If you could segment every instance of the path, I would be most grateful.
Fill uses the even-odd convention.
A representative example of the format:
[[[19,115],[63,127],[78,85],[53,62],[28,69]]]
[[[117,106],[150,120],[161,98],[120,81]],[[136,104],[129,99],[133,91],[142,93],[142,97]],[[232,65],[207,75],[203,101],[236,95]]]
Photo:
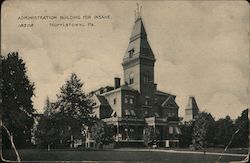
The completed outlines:
[[[114,150],[121,151],[147,151],[160,152],[173,153],[177,153],[192,154],[200,154],[204,155],[204,152],[198,151],[183,151],[173,150],[155,149],[151,149],[129,148],[122,148],[118,149],[114,149]],[[246,154],[239,154],[227,153],[223,153],[209,152],[205,152],[206,155],[216,155],[221,156],[219,155],[226,156],[246,157],[248,155]]]

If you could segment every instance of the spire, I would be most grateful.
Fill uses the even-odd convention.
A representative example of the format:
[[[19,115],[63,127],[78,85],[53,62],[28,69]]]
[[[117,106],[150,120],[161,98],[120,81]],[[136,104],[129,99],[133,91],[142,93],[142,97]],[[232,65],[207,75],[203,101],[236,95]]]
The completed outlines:
[[[138,2],[137,5],[137,10],[135,10],[135,23],[131,34],[127,51],[125,53],[123,60],[125,62],[135,58],[145,58],[150,60],[155,61],[154,55],[152,50],[148,42],[147,38],[147,34],[142,20],[141,15],[142,6],[139,6]]]
[[[199,109],[194,96],[190,96],[189,99],[186,109],[199,110]]]
[[[197,115],[199,111],[199,109],[194,96],[190,96],[188,102],[187,106],[185,110],[185,120],[188,121],[193,120]]]
[[[143,22],[141,18],[138,18],[135,22],[135,24],[132,31],[130,38],[130,42],[140,37],[144,37],[142,38],[147,39],[146,36],[147,38],[146,30],[145,30]]]

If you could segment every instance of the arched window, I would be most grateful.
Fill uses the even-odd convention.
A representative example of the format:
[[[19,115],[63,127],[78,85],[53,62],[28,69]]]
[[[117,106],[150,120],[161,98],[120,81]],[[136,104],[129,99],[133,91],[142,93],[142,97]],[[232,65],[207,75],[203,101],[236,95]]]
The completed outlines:
[[[134,82],[134,73],[132,73],[134,72],[130,73],[129,78],[129,84],[133,84]]]

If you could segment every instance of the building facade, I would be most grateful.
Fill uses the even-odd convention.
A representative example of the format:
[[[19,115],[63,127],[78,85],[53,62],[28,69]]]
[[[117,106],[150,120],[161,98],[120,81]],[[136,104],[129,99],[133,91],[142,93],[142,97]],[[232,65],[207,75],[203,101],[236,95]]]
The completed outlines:
[[[178,126],[179,124],[178,110],[179,108],[175,101],[176,96],[159,90],[157,89],[157,85],[154,80],[154,66],[156,59],[147,39],[147,34],[141,17],[138,17],[135,22],[132,33],[130,37],[128,47],[126,51],[122,62],[124,77],[124,84],[121,85],[120,78],[115,78],[113,87],[109,86],[91,92],[90,95],[94,101],[94,115],[101,119],[109,125],[114,125],[116,129],[115,131],[115,140],[117,144],[124,145],[143,144],[143,135],[145,131],[145,128],[150,126],[154,128],[157,133],[158,145],[165,147],[177,147],[179,143],[179,138],[180,130]],[[88,139],[90,143],[92,141]],[[86,146],[91,146],[87,144]]]

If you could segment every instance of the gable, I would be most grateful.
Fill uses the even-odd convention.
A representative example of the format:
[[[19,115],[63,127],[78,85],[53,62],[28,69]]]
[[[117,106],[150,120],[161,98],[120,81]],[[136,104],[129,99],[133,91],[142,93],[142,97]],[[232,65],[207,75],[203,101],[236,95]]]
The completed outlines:
[[[161,107],[166,108],[177,108],[178,110],[179,107],[175,101],[175,99],[171,96],[170,96],[167,98],[166,99],[161,105]]]

